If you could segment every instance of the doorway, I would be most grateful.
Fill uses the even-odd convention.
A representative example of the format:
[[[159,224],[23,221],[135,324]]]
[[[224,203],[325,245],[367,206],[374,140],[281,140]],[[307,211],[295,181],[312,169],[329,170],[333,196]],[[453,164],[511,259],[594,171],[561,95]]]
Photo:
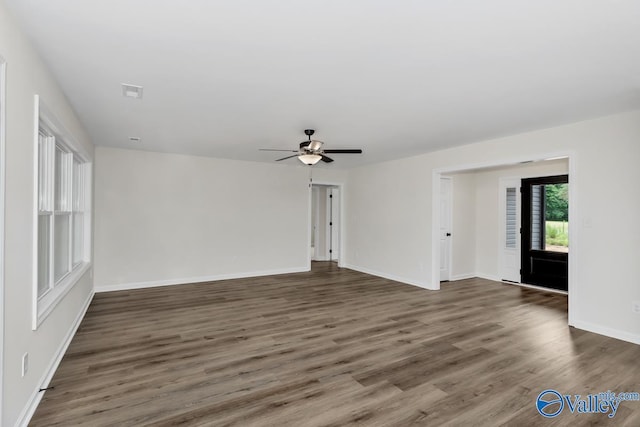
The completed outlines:
[[[311,244],[311,261],[328,261],[339,262],[340,256],[341,198],[340,186],[332,185],[313,184],[311,190],[311,234],[310,238]]]
[[[450,281],[451,251],[451,234],[452,212],[452,178],[443,176],[442,175],[440,189],[440,233],[439,237],[440,241],[440,282]]]
[[[568,265],[569,241],[568,237],[569,187],[568,175],[522,179],[522,219],[521,282],[533,285],[565,291],[568,291]]]
[[[537,169],[536,164],[561,160],[566,163],[565,171],[547,174],[553,176],[564,172],[569,176],[575,176],[577,167],[574,153],[570,151],[559,151],[532,155],[528,155],[478,163],[463,164],[434,169],[432,173],[431,236],[431,261],[430,278],[425,284],[425,288],[436,290],[440,289],[441,273],[440,269],[441,261],[440,239],[441,221],[441,176],[452,176],[456,178],[461,175],[473,174],[477,171],[488,171],[500,169],[509,169],[530,164],[532,168]],[[476,231],[481,231],[470,244],[477,251],[481,242],[488,242],[487,250],[480,253],[481,257],[468,265],[465,258],[463,267],[456,267],[456,255],[452,256],[452,278],[480,277],[501,281],[498,263],[499,255],[506,232],[505,222],[500,221],[496,212],[495,220],[487,219],[481,215],[471,218],[477,223]],[[568,254],[567,286],[568,290],[568,325],[574,325],[576,309],[576,296],[579,290],[576,281],[576,255],[579,248],[579,229],[573,227],[569,230],[571,250]],[[573,182],[569,196],[569,215],[574,223],[580,223],[579,211],[577,203],[579,188]],[[474,193],[480,201],[481,196],[487,202],[486,206],[495,206],[497,213],[507,202],[498,198],[499,193],[495,190],[495,202],[490,198],[484,198],[485,193]],[[518,178],[516,188],[520,186],[521,178],[535,176],[544,176],[546,171],[541,174],[509,175],[505,174],[504,178]],[[468,214],[456,215],[456,197],[454,193],[453,212],[454,227],[457,217],[468,218]],[[484,238],[490,235],[496,235],[495,249],[490,248],[494,243]],[[489,275],[490,269],[484,269],[485,265],[495,270],[494,276]],[[456,190],[463,198],[467,193],[464,189],[459,193],[457,185]],[[519,253],[513,265],[521,264]],[[518,221],[516,230],[519,238],[520,224]],[[497,235],[500,231],[503,236],[498,243]],[[466,246],[456,244],[458,249]],[[519,268],[515,277],[519,279]],[[468,272],[460,268],[469,268]],[[497,181],[494,188],[498,189]],[[462,238],[462,236],[454,237],[458,239]],[[491,266],[494,261],[495,267]]]

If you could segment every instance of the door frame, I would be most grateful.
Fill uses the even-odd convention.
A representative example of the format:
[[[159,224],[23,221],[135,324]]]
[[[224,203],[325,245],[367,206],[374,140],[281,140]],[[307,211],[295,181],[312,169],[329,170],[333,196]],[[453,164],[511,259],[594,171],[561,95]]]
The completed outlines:
[[[313,207],[312,200],[313,194],[312,190],[313,186],[318,186],[337,187],[339,190],[339,221],[338,238],[339,242],[338,246],[339,250],[338,259],[338,267],[342,267],[344,264],[344,241],[343,236],[346,235],[345,230],[345,211],[344,206],[345,194],[344,196],[345,187],[344,183],[319,180],[320,181],[310,180],[308,188],[308,222],[307,236],[308,240],[307,245],[307,264],[310,271],[311,267],[311,234],[313,230],[312,217],[312,211]]]
[[[318,192],[313,192],[313,186],[311,186],[311,233],[312,239],[311,239],[314,243],[314,252],[311,256],[311,260],[317,260],[318,255],[317,246],[319,238],[319,232],[316,226],[318,225],[319,207],[318,199],[320,198]],[[311,243],[309,246],[311,247]]]
[[[333,255],[335,246],[334,235],[335,235],[338,245],[337,250],[339,258],[340,254],[340,230],[341,226],[340,209],[340,189],[335,186],[328,186],[327,190],[326,205],[326,217],[329,223],[329,226],[326,230],[325,242],[329,242],[326,253],[326,258],[330,261],[334,261]],[[334,208],[334,203],[337,203],[338,215],[337,219],[333,218]],[[338,197],[335,198],[333,190],[338,190]],[[334,232],[334,223],[337,224],[335,234]]]
[[[577,168],[576,155],[574,151],[568,150],[528,155],[516,156],[503,159],[484,162],[455,165],[441,168],[433,168],[432,173],[432,209],[431,232],[431,279],[427,288],[433,290],[440,290],[440,273],[439,268],[433,268],[440,265],[439,244],[439,239],[433,237],[438,235],[440,227],[439,199],[440,195],[440,178],[443,174],[447,174],[499,166],[516,166],[523,163],[564,158],[568,160],[568,174],[572,184],[569,194],[569,216],[574,224],[582,224],[579,207],[579,193],[580,189],[576,174]],[[575,324],[579,287],[577,281],[577,262],[579,258],[580,242],[580,226],[569,227],[569,240],[571,244],[571,249],[569,253],[568,290],[568,323],[571,327]]]
[[[530,275],[527,280],[524,279],[526,268],[531,267],[532,261],[527,261],[526,253],[531,256],[532,247],[531,249],[532,215],[532,209],[530,205],[532,201],[531,188],[534,185],[563,184],[570,184],[569,175],[563,174],[562,175],[542,176],[522,179],[521,184],[521,249],[520,253],[521,259],[521,283],[539,287],[564,293],[565,291],[549,284],[544,285],[532,282],[536,279]],[[545,249],[534,250],[538,255],[538,259],[557,261],[564,262],[565,254],[561,252],[549,251]],[[541,216],[542,237],[545,235],[545,218]],[[545,240],[543,237],[541,244],[545,244]],[[525,201],[529,205],[525,208]],[[569,187],[569,194],[571,191],[571,187]],[[566,257],[568,263],[568,253]],[[569,243],[571,247],[571,241]]]
[[[498,224],[499,229],[498,250],[499,261],[498,274],[500,280],[505,280],[504,274],[505,264],[505,259],[504,255],[506,235],[506,195],[505,193],[507,188],[516,188],[516,226],[520,229],[521,219],[521,209],[520,205],[521,197],[520,193],[522,177],[500,177],[498,187],[499,194],[498,198],[499,208],[498,206],[499,220]],[[521,235],[518,231],[516,234],[516,246],[515,250],[519,271],[521,267]],[[521,285],[521,276],[519,274],[517,283]]]
[[[441,175],[440,180],[445,180],[449,181],[448,208],[447,212],[449,225],[449,236],[447,248],[448,256],[448,261],[447,266],[448,276],[445,280],[451,280],[452,259],[453,233],[453,180],[451,176]],[[439,280],[443,280],[441,276]],[[441,202],[441,196],[440,199]],[[439,231],[440,234],[440,228]]]
[[[4,250],[5,234],[5,191],[6,141],[5,137],[6,127],[6,73],[7,63],[1,55],[0,57],[0,424],[3,417],[3,407],[4,397],[3,393],[4,375],[3,371],[4,361],[4,322],[5,286],[4,279],[5,273],[4,264],[5,254]]]

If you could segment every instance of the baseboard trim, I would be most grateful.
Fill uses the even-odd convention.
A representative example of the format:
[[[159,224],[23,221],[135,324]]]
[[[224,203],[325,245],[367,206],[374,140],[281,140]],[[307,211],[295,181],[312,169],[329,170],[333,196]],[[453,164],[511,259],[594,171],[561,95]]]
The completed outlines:
[[[583,321],[570,321],[569,325],[586,331],[636,344],[640,345],[640,335],[635,334]],[[539,290],[545,292],[550,292],[564,295],[568,295],[568,292],[531,285],[526,284],[503,281],[494,277],[486,275],[478,274],[476,277],[500,282],[511,285]]]
[[[56,353],[49,366],[45,371],[43,376],[39,382],[39,386],[34,391],[30,397],[27,405],[20,414],[15,426],[27,427],[39,404],[45,392],[40,392],[39,389],[48,387],[49,384],[70,344],[88,309],[94,296],[93,290],[88,296],[82,307],[72,324]]]
[[[578,321],[574,321],[570,326],[583,330],[601,335],[629,342],[635,344],[640,345],[640,335],[635,334],[620,330],[590,323],[591,322]]]
[[[375,276],[380,277],[402,283],[407,284],[425,289],[432,290],[437,290],[424,283],[419,282],[409,279],[398,276],[385,273],[354,265],[350,264],[344,264],[343,267],[346,268]]]
[[[539,286],[522,283],[519,283],[504,281],[501,282],[517,286],[524,287],[541,291],[555,293],[567,296],[568,295],[568,291],[566,291]]]
[[[96,293],[116,291],[129,290],[186,284],[191,283],[198,283],[225,280],[238,279],[265,276],[305,272],[310,271],[309,266],[304,267],[297,267],[285,269],[268,270],[260,271],[204,276],[172,279],[129,283],[109,285],[95,286],[94,289]]]
[[[480,274],[474,276],[482,279],[494,281],[515,286],[528,288],[546,292],[557,293],[557,294],[568,295],[568,292],[560,290],[533,285],[522,283],[514,282],[506,280],[501,279],[495,276]]]
[[[452,281],[464,280],[473,278],[478,277],[478,276],[472,273],[467,273],[465,274],[460,274],[452,276],[451,276],[449,280]]]

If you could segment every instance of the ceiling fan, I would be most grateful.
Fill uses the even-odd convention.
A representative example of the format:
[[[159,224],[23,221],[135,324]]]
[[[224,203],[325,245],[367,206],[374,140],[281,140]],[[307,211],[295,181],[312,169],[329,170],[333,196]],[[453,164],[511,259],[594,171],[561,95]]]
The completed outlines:
[[[295,157],[305,164],[309,165],[313,165],[317,163],[321,160],[327,163],[333,162],[334,160],[325,154],[358,154],[362,153],[362,149],[322,149],[324,142],[317,140],[312,140],[311,137],[316,131],[312,129],[307,129],[303,132],[308,136],[308,140],[300,143],[298,150],[265,149],[260,149],[260,151],[278,151],[293,152],[297,154],[278,159],[275,161],[280,161]]]

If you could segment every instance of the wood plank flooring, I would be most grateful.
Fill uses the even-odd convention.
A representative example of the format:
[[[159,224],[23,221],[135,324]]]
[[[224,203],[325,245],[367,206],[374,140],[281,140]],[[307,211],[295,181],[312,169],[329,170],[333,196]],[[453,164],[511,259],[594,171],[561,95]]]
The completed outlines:
[[[283,426],[536,425],[640,425],[640,402],[623,402],[612,421],[602,414],[571,414],[566,410],[553,420],[544,418],[535,410],[535,399],[542,390],[552,388],[567,394],[640,391],[640,346],[567,327],[567,298],[561,295],[478,279],[446,283],[438,293],[337,267],[331,263],[314,263],[312,272],[97,294],[62,362],[32,421],[32,426]]]

